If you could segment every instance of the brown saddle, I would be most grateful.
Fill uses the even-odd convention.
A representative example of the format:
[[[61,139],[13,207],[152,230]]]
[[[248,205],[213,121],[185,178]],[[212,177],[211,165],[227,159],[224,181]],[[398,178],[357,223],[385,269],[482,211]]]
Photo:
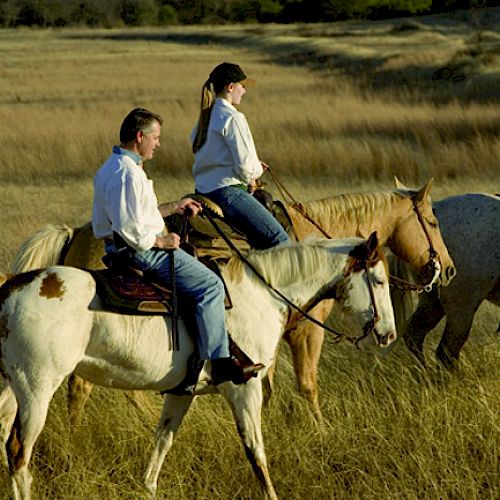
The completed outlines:
[[[151,279],[140,271],[128,266],[124,266],[121,262],[113,262],[113,257],[106,255],[102,259],[107,269],[89,271],[93,276],[96,282],[97,292],[104,310],[126,314],[149,314],[171,315],[173,310],[172,305],[172,291]],[[227,310],[232,307],[231,299],[225,283],[221,275],[218,263],[221,259],[212,259],[203,257],[198,259],[217,274],[223,281],[225,289],[225,306]],[[181,316],[185,311],[181,304],[178,312]]]
[[[90,270],[96,282],[97,293],[100,299],[103,310],[125,314],[155,314],[168,315],[172,313],[172,291],[161,286],[148,281],[142,276],[130,269],[126,270],[122,269],[119,271],[111,268],[99,270]]]
[[[208,219],[202,216],[189,219],[186,224],[184,216],[177,214],[171,214],[164,219],[167,229],[180,235],[194,246],[198,255],[224,255],[229,256],[228,246]],[[222,211],[218,205],[202,195],[196,194],[190,194],[185,196],[195,199],[201,203],[204,209],[209,211],[217,220],[217,224],[234,246],[240,250],[248,250],[250,247],[244,234],[224,222]],[[268,209],[278,221],[289,235],[291,239],[295,239],[291,219],[285,206],[281,201],[273,199],[271,193],[263,189],[257,189],[254,193],[254,197]]]

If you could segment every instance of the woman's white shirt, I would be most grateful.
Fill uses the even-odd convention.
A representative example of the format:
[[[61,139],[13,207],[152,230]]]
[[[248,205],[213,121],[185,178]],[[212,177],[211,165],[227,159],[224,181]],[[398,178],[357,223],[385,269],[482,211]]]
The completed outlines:
[[[238,184],[248,185],[251,180],[258,178],[263,174],[263,169],[257,154],[252,135],[246,117],[224,98],[217,98],[212,109],[208,130],[206,142],[195,155],[195,161],[193,167],[193,173],[196,190],[202,193],[206,193],[222,187]],[[196,134],[196,127],[190,135],[193,142]]]

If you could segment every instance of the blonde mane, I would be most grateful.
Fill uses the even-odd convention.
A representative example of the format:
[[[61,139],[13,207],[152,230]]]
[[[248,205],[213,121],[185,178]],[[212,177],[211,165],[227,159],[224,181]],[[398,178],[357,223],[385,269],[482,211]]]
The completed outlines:
[[[343,225],[356,223],[367,220],[371,220],[382,213],[386,213],[397,204],[415,194],[410,191],[397,190],[383,192],[343,194],[318,200],[309,201],[302,204],[307,214],[326,225],[326,221],[330,221],[328,225],[333,224],[333,221],[342,221]]]
[[[332,252],[327,251],[325,247],[326,240],[311,239],[300,244],[294,244],[262,251],[255,250],[248,253],[245,257],[265,279],[271,286],[287,285],[301,279],[314,280],[319,270],[332,266]],[[238,256],[232,256],[225,267],[225,276],[232,282],[237,283],[241,281],[245,271],[245,264]],[[352,246],[345,247],[351,250]]]

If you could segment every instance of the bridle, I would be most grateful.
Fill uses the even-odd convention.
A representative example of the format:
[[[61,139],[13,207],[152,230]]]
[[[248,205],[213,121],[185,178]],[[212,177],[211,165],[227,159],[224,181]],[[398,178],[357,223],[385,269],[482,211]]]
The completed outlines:
[[[430,282],[425,285],[414,284],[400,278],[390,275],[391,285],[399,289],[407,291],[416,291],[418,294],[424,291],[428,293],[432,290],[433,286],[439,278],[441,271],[441,266],[439,256],[434,247],[429,233],[422,215],[419,208],[416,200],[412,197],[413,211],[417,214],[417,219],[421,226],[428,243],[429,260],[425,266],[425,267],[430,269],[433,274]]]
[[[413,210],[417,214],[417,219],[421,226],[428,243],[429,260],[424,267],[430,269],[433,274],[429,283],[422,285],[410,282],[389,274],[389,280],[390,286],[406,291],[414,291],[418,293],[426,292],[430,292],[439,278],[441,271],[441,266],[439,256],[434,247],[426,225],[415,198],[412,198]],[[289,199],[290,206],[315,227],[328,239],[332,239],[332,236],[313,219],[306,211],[301,203],[297,201],[285,187],[274,172],[269,168],[268,172],[271,176],[284,200]],[[296,233],[295,238],[298,240]]]
[[[359,258],[358,261],[361,265],[361,268],[365,271],[371,300],[372,317],[367,321],[363,327],[363,335],[357,337],[353,337],[330,327],[314,318],[306,311],[295,304],[276,288],[267,282],[263,276],[233,243],[227,236],[217,223],[211,213],[211,210],[204,206],[203,216],[207,218],[210,223],[232,251],[242,260],[263,283],[283,300],[287,303],[290,308],[295,310],[300,313],[303,317],[320,327],[334,335],[334,343],[338,343],[343,340],[347,340],[354,345],[359,348],[359,342],[363,339],[372,334],[377,345],[381,344],[382,337],[377,332],[375,326],[381,319],[377,309],[373,287],[368,271],[369,264],[377,261],[373,260]],[[316,304],[310,304],[307,310],[309,310]]]
[[[363,329],[363,335],[357,338],[356,341],[357,341],[355,345],[359,348],[358,343],[372,333],[376,345],[381,345],[382,338],[375,328],[376,323],[381,320],[377,307],[373,287],[368,271],[368,264],[376,262],[377,259],[367,260],[369,259],[364,259],[362,265],[363,269],[366,274],[368,288],[372,305],[372,317],[365,325]]]

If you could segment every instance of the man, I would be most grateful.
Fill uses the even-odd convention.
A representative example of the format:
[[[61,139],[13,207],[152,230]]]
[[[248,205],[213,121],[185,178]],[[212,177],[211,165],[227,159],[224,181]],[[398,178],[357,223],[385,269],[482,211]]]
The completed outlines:
[[[241,382],[241,368],[234,364],[230,356],[224,318],[224,286],[220,279],[211,271],[179,247],[181,237],[174,233],[165,233],[163,215],[159,210],[153,184],[144,171],[143,162],[153,158],[155,150],[160,146],[160,134],[163,121],[161,116],[146,109],[135,108],[124,118],[120,130],[120,146],[114,146],[111,155],[100,168],[94,178],[94,193],[92,223],[94,235],[105,240],[106,252],[110,254],[124,253],[132,266],[146,273],[167,287],[171,287],[170,259],[174,256],[176,288],[179,294],[189,298],[194,304],[194,312],[198,334],[196,340],[199,358],[212,361],[212,380],[215,385],[226,381]],[[188,394],[193,392],[202,363],[192,363],[196,373],[189,373],[181,387],[176,388],[176,394]],[[177,205],[176,212],[197,215],[201,210],[201,204],[187,197]]]

